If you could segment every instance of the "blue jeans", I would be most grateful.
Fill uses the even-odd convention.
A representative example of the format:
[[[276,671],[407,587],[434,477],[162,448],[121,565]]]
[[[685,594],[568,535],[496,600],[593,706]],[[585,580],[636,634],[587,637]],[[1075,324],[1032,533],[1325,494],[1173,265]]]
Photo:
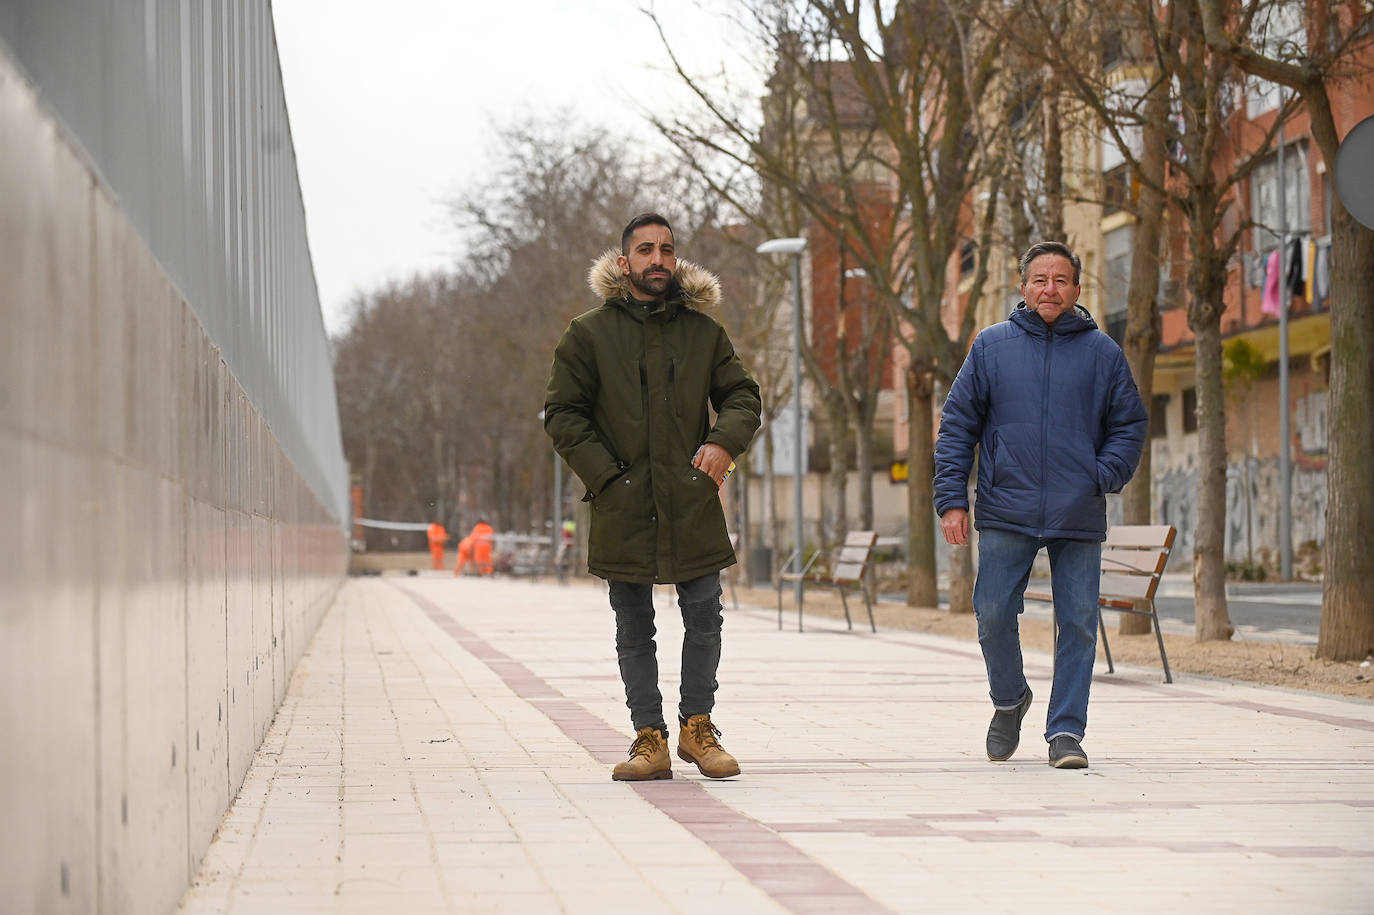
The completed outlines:
[[[619,666],[634,730],[655,727],[667,733],[658,681],[652,585],[609,580],[609,601],[616,615],[616,644]],[[692,715],[711,713],[718,684],[716,678],[721,652],[722,612],[720,574],[715,572],[676,585],[685,630],[682,648],[679,716],[684,721]]]
[[[979,568],[973,595],[980,643],[986,666],[992,701],[996,709],[1013,709],[1024,697],[1027,689],[1017,619],[1024,609],[1023,597],[1038,549],[1046,546],[1051,566],[1055,618],[1058,626],[1054,660],[1054,674],[1045,734],[1047,741],[1064,734],[1082,740],[1086,729],[1087,710],[1097,639],[1101,544],[1095,541],[1043,539],[1001,529],[983,529],[979,536]]]

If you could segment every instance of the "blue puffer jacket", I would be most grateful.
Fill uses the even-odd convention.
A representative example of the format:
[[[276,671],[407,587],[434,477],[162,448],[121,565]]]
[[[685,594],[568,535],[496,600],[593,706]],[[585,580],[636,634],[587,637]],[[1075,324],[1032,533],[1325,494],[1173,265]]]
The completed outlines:
[[[952,508],[968,508],[967,483],[976,444],[980,448],[975,527],[1005,529],[1043,538],[1104,540],[1106,531],[1105,493],[1120,491],[1134,473],[1146,441],[1148,416],[1121,348],[1102,332],[1081,305],[1060,316],[1051,326],[1021,302],[1006,321],[987,328],[977,336],[944,405],[935,455],[935,510],[940,515]]]

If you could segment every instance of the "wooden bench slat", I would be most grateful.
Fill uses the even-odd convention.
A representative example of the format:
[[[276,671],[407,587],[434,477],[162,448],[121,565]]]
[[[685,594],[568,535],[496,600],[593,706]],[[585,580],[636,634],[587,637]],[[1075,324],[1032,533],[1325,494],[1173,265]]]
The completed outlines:
[[[837,563],[834,571],[831,577],[835,579],[850,581],[856,581],[862,578],[864,570],[864,563],[859,563],[847,562],[845,563]]]
[[[1158,579],[1152,576],[1145,576],[1103,572],[1100,581],[1100,595],[1136,599],[1152,599],[1158,584]]]
[[[1108,531],[1104,547],[1109,548],[1120,547],[1171,548],[1176,531],[1171,525],[1117,525]]]
[[[867,561],[871,551],[865,547],[842,547],[836,558],[836,563],[862,563]]]
[[[1125,573],[1158,574],[1163,572],[1168,555],[1165,550],[1103,550],[1101,561],[1101,569]]]

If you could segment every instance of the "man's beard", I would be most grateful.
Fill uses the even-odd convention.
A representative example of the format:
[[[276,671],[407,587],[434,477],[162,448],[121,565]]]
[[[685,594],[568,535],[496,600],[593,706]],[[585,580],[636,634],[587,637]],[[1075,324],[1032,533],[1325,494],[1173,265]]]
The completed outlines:
[[[672,275],[661,268],[653,268],[637,274],[632,271],[630,275],[630,282],[640,291],[656,298],[665,294],[672,280]],[[657,273],[652,271],[663,271]]]

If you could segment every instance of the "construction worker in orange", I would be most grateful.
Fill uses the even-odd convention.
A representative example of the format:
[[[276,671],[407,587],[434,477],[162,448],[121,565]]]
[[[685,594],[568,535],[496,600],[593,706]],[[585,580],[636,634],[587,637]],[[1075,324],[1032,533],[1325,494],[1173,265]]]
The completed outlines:
[[[444,567],[444,546],[450,537],[441,522],[435,521],[430,524],[427,530],[428,543],[432,558],[432,569],[441,571]]]
[[[472,561],[476,566],[479,575],[491,575],[493,571],[492,560],[492,540],[493,530],[485,519],[481,519],[474,526],[471,532],[459,542],[457,562],[454,575],[461,575],[466,564]]]

